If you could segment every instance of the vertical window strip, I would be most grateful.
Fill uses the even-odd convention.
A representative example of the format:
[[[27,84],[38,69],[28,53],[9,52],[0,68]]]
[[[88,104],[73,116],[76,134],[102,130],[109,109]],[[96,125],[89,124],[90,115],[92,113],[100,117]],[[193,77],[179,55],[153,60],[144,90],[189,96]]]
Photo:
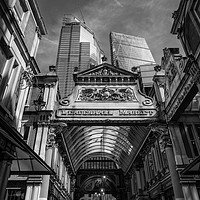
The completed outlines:
[[[192,126],[193,125],[190,124],[186,125],[186,132],[189,142],[190,147],[192,151],[193,157],[194,157],[199,155],[198,150],[196,144],[194,133],[193,128],[192,130]]]

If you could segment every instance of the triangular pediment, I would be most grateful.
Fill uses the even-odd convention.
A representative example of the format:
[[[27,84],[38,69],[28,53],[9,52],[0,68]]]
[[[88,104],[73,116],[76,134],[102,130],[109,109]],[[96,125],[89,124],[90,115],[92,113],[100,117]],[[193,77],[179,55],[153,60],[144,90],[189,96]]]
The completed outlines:
[[[118,76],[135,76],[135,74],[120,68],[118,68],[114,66],[107,63],[103,63],[103,64],[97,66],[91,69],[86,70],[78,73],[75,75],[78,77],[95,77],[93,76],[97,77],[100,76],[100,77],[104,76],[105,77],[109,76],[113,77]]]

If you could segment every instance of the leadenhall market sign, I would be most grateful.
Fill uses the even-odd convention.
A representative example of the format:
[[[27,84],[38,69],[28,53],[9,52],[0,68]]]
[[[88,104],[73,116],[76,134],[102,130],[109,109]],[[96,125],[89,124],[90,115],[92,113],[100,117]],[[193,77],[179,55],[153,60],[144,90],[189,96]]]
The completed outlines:
[[[64,109],[62,110],[58,110],[57,115],[59,117],[96,117],[106,117],[110,116],[115,117],[125,116],[136,117],[148,117],[153,116],[156,114],[156,110],[138,110],[124,109],[102,110],[70,110]]]
[[[73,121],[74,120],[84,120],[88,119],[93,120],[106,120],[104,119],[113,120],[145,120],[157,117],[157,110],[154,103],[153,99],[141,93],[138,89],[137,85],[133,85],[131,86],[99,86],[95,87],[87,86],[76,86],[73,94],[66,98],[61,99],[59,103],[59,107],[56,113],[56,118],[60,119]]]

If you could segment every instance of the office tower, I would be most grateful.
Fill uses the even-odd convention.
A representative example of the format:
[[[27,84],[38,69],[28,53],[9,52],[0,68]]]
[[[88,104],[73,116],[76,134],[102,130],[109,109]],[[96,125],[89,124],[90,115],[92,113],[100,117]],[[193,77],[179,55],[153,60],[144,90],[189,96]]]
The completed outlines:
[[[103,54],[93,32],[89,28],[84,22],[82,22],[77,18],[71,15],[64,15],[63,23],[60,34],[60,38],[57,57],[57,74],[59,78],[59,87],[60,93],[62,98],[70,94],[74,87],[73,75],[74,71],[80,71],[88,69],[95,65],[101,64],[101,58]]]
[[[141,73],[143,85],[144,87],[148,87],[150,88],[153,82],[152,79],[155,72],[154,70],[155,62],[150,50],[146,42],[145,38],[137,37],[114,32],[111,32],[110,35],[111,56],[111,60],[112,64],[116,66],[124,69],[129,71],[133,71],[137,69],[139,66],[139,69]]]

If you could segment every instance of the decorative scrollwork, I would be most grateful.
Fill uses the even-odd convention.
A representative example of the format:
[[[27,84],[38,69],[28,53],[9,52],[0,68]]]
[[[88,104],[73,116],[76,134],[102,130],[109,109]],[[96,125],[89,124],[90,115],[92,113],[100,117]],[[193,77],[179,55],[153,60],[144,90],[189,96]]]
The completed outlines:
[[[161,135],[168,133],[168,129],[166,124],[156,123],[152,123],[148,126],[151,130],[151,131],[159,133]]]
[[[28,87],[32,86],[33,82],[33,78],[34,76],[33,72],[29,70],[26,70],[22,72],[20,80],[20,89],[22,90],[27,88]]]
[[[169,132],[167,125],[168,124],[153,123],[148,126],[152,129],[150,130],[156,132],[159,134],[160,134],[162,140],[162,144],[165,149],[168,146],[172,146],[172,143]]]
[[[61,99],[59,102],[59,104],[65,106],[69,106],[70,102],[68,98],[63,98],[65,99]]]
[[[56,128],[52,127],[49,129],[49,131],[47,140],[46,147],[47,149],[52,148],[53,148],[56,142],[55,141],[56,133],[55,135]]]
[[[153,103],[151,99],[147,99],[141,103],[143,103],[143,105],[148,106],[152,105],[152,103]]]

